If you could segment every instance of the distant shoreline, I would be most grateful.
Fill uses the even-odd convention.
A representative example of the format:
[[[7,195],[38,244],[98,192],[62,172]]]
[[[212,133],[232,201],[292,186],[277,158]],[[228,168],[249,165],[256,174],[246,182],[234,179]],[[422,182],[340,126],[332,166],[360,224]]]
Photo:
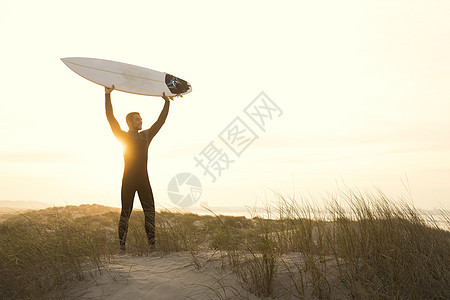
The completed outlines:
[[[207,206],[203,207],[191,207],[187,208],[177,207],[173,207],[157,208],[157,212],[169,211],[171,212],[185,214],[196,214],[200,216],[205,215],[217,215],[243,217],[250,219],[257,217],[275,219],[277,218],[277,214],[272,211],[269,217],[267,214],[267,208],[259,207],[254,208],[246,207],[212,207]],[[116,210],[120,210],[120,207],[116,207],[97,204],[84,204],[76,205],[54,206],[45,203],[34,201],[0,201],[0,216],[8,214],[18,214],[34,210],[41,210],[51,208],[60,208],[90,206],[100,206],[106,209]],[[450,214],[449,210],[429,210],[417,209],[425,219],[432,218],[439,228],[450,231],[447,227],[448,222],[444,215]],[[133,209],[133,211],[140,211],[143,209],[139,207]],[[321,212],[322,217],[326,216],[326,212]]]

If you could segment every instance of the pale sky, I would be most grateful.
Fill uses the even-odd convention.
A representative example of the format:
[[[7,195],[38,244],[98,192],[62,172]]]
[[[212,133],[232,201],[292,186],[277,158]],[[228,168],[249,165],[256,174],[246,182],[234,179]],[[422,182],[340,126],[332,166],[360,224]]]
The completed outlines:
[[[191,82],[193,93],[172,102],[167,121],[149,147],[149,172],[157,208],[172,206],[166,189],[171,178],[182,171],[192,173],[200,179],[203,188],[200,200],[212,206],[251,206],[260,201],[274,199],[271,189],[292,195],[314,195],[318,198],[344,185],[364,191],[379,188],[393,198],[409,195],[404,183],[408,180],[414,203],[418,208],[450,207],[450,1],[442,1],[193,1],[0,1],[1,62],[0,141],[0,200],[39,201],[55,205],[91,203],[120,207],[120,188],[123,165],[121,147],[112,134],[104,114],[104,89],[76,75],[61,62],[59,58],[75,56],[101,58],[133,64],[173,74]],[[114,110],[122,129],[126,129],[125,116],[129,111],[140,111],[146,128],[156,120],[164,104],[161,98],[132,95],[115,91],[112,95]],[[238,158],[219,140],[219,134],[238,116],[260,136]],[[235,160],[214,183],[193,160],[212,141]],[[264,133],[245,118],[244,109],[263,91],[284,112],[268,122]]]

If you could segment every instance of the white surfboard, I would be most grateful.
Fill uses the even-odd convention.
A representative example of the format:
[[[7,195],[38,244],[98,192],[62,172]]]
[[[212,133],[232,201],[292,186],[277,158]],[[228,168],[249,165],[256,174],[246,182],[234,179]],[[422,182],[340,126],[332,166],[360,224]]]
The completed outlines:
[[[192,87],[187,81],[169,74],[129,64],[107,60],[81,57],[69,57],[67,58],[61,58],[62,62],[74,72],[86,79],[103,86],[110,87],[114,85],[116,90],[134,94],[154,96],[162,96],[163,92],[170,97],[182,95],[192,92]]]

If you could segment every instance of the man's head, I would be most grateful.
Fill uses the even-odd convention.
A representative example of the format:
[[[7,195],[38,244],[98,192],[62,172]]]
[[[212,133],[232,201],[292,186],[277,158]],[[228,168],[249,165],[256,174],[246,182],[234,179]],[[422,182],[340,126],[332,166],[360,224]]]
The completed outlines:
[[[126,117],[126,121],[130,131],[137,131],[142,129],[142,119],[139,113],[137,112],[130,112]]]

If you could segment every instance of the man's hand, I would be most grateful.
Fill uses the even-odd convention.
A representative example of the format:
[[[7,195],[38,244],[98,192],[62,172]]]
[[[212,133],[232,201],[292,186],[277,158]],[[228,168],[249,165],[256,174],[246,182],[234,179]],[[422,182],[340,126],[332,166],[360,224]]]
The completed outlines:
[[[109,88],[105,86],[105,94],[109,95],[115,88],[115,87],[113,84],[111,88]]]
[[[165,94],[165,92],[163,92],[163,96],[162,97],[166,102],[171,101],[169,99]]]

